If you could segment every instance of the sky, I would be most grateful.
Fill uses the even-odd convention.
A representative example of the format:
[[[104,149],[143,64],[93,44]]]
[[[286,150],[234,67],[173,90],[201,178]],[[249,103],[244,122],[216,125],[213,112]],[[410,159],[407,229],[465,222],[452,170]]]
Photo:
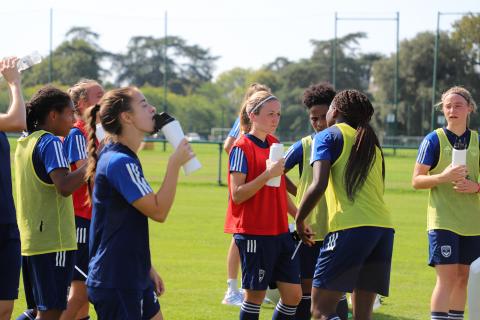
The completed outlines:
[[[50,7],[53,11],[53,49],[65,39],[65,33],[73,26],[85,26],[100,34],[99,44],[102,48],[116,53],[125,52],[129,39],[133,36],[144,36],[163,37],[165,33],[165,12],[167,12],[167,34],[183,37],[190,44],[195,44],[209,49],[212,55],[217,56],[215,75],[235,67],[258,68],[280,56],[296,61],[312,54],[311,40],[326,40],[334,37],[334,16],[336,11],[339,18],[395,18],[396,12],[400,13],[399,40],[413,38],[418,32],[436,30],[437,12],[447,13],[480,12],[480,1],[466,0],[405,0],[401,1],[385,0],[334,0],[330,1],[320,0],[243,0],[239,1],[217,0],[137,0],[133,1],[111,0],[21,0],[11,1],[5,0],[0,7],[0,30],[1,34],[0,57],[12,55],[22,56],[36,50],[43,55],[48,55],[50,44]],[[339,20],[337,32],[339,37],[352,32],[365,31],[369,37],[360,43],[360,52],[377,52],[389,54],[395,51],[396,21],[359,21]],[[440,30],[449,30],[453,21],[462,16],[457,14],[441,14]]]

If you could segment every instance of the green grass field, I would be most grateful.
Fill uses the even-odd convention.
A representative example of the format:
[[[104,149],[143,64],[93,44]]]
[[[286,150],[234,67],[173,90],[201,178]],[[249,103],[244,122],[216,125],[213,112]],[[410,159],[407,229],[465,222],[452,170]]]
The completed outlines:
[[[190,176],[181,175],[174,205],[165,224],[150,222],[152,262],[165,280],[166,292],[160,299],[165,318],[178,320],[191,319],[238,319],[239,308],[220,304],[226,288],[226,255],[231,236],[223,233],[223,225],[227,202],[227,187],[217,185],[218,157],[218,145],[192,145],[204,167]],[[386,201],[394,217],[396,229],[390,291],[390,297],[384,299],[384,305],[374,314],[374,319],[384,320],[395,319],[408,320],[429,318],[429,301],[435,278],[433,269],[426,265],[428,254],[426,227],[427,192],[413,190],[410,184],[412,170],[415,160],[415,151],[410,150],[398,151],[395,157],[386,149]],[[164,171],[171,149],[167,147],[167,152],[163,152],[162,144],[157,143],[153,151],[141,151],[140,156],[146,177],[154,189],[158,188],[163,178]],[[14,316],[18,316],[25,307],[24,295],[22,291],[15,307]],[[266,305],[262,310],[260,319],[271,319],[273,305]],[[226,157],[223,153],[223,180],[225,183]],[[15,142],[11,139],[13,156]],[[298,172],[292,169],[292,178]]]

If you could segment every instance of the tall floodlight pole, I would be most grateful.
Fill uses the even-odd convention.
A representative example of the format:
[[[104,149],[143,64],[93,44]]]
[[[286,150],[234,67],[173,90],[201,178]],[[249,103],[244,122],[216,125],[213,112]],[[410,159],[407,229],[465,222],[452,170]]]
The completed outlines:
[[[167,53],[168,45],[167,30],[167,26],[168,20],[167,11],[165,11],[164,18],[164,58],[163,65],[164,63],[163,82],[163,86],[164,90],[163,97],[163,112],[167,112],[168,108],[167,103],[167,80],[168,64]],[[164,140],[163,145],[163,151],[166,151],[166,143]]]
[[[437,69],[438,59],[438,50],[439,46],[440,30],[440,19],[441,13],[437,11],[437,26],[435,38],[434,57],[433,67],[432,84],[432,98],[431,119],[431,124],[430,128],[432,132],[433,131],[435,126],[435,112],[436,90]]]
[[[164,103],[164,112],[167,112],[167,76],[168,68],[167,51],[168,47],[167,34],[167,11],[165,11],[164,20],[164,31],[165,37],[164,42],[165,40],[164,49],[164,71],[163,75],[164,93],[163,101]]]
[[[337,12],[335,12],[335,21],[334,30],[335,34],[333,44],[334,42],[334,47],[332,50],[333,69],[332,74],[332,83],[336,89],[336,62],[337,40],[337,23],[339,20],[360,21],[396,21],[396,57],[394,75],[394,87],[393,102],[395,110],[395,117],[394,134],[396,134],[396,128],[398,105],[398,93],[399,71],[399,27],[400,17],[399,12],[396,12],[395,18],[371,17],[338,17]]]
[[[435,106],[437,86],[437,78],[438,58],[440,42],[440,19],[442,15],[457,15],[476,14],[480,14],[480,12],[437,12],[437,26],[435,39],[434,58],[433,66],[432,85],[432,98],[431,121],[431,131],[433,131],[435,127]]]
[[[53,63],[53,8],[50,8],[50,25],[49,44],[49,83],[52,83],[52,79]]]
[[[397,133],[398,129],[398,93],[399,71],[399,21],[400,23],[399,16],[399,12],[396,12],[396,55],[395,68],[394,89],[394,100],[395,114],[395,118],[394,135]],[[407,122],[407,126],[408,128],[408,124]]]
[[[337,24],[338,20],[337,16],[337,12],[335,12],[334,23],[334,37],[332,46],[331,51],[332,49],[332,84],[335,89],[336,87],[336,68],[337,48]]]

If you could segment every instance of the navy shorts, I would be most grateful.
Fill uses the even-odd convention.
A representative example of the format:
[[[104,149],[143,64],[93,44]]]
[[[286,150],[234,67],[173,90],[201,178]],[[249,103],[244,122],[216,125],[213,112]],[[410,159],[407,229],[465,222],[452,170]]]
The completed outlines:
[[[323,241],[316,241],[314,246],[311,247],[305,244],[301,244],[297,254],[299,255],[300,267],[300,274],[302,279],[312,279],[314,274],[315,268],[321,248],[323,244]]]
[[[394,233],[394,230],[390,228],[372,227],[358,227],[355,228],[337,231],[327,235],[323,243],[317,263],[313,281],[313,287],[343,292],[353,292],[354,289],[358,289],[376,293],[388,297]]]
[[[27,258],[26,256],[22,256],[22,275],[24,290],[27,307],[27,309],[34,309],[36,308],[35,299],[33,295],[33,289],[32,284],[30,280],[29,271],[30,270],[27,262]]]
[[[18,228],[16,224],[0,224],[0,300],[14,300],[18,298],[21,263],[21,255],[20,238]]]
[[[80,217],[76,216],[75,219],[76,228],[77,250],[75,254],[76,256],[75,270],[74,271],[73,280],[85,282],[87,277],[88,272],[89,254],[89,241],[90,220]]]
[[[267,236],[236,234],[234,236],[235,242],[239,249],[242,271],[242,288],[250,290],[266,290],[267,287],[276,288],[276,281],[298,284],[300,283],[300,270],[298,254],[292,259],[295,248],[295,242],[290,232],[275,236]]]
[[[93,305],[97,314],[98,320],[107,320],[114,319],[118,320],[143,319],[151,319],[160,311],[160,305],[152,282],[148,288],[144,290],[108,289],[88,286],[88,296],[90,301]]]
[[[42,311],[53,310],[65,310],[67,302],[68,288],[70,286],[73,276],[73,272],[75,260],[75,251],[63,251],[44,254],[23,257],[28,269],[29,279],[32,287],[35,304],[38,310]]]
[[[436,229],[428,231],[429,247],[429,265],[432,266],[446,264],[460,264],[469,265],[480,256],[480,236],[463,236],[447,230]]]

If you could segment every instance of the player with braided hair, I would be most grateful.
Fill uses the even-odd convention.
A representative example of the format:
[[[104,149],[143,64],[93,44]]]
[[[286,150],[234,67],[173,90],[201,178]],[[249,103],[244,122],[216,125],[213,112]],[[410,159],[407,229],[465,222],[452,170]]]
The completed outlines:
[[[28,271],[28,279],[32,286],[34,299],[39,319],[58,319],[66,306],[67,291],[72,279],[76,246],[74,217],[71,194],[84,183],[85,165],[70,173],[68,162],[63,152],[62,143],[58,137],[67,136],[73,124],[74,116],[73,104],[68,94],[52,86],[48,86],[38,90],[27,104],[27,134],[18,140],[15,156],[15,166],[17,205],[17,217],[22,245],[23,265]]]
[[[383,155],[376,135],[369,123],[374,112],[373,106],[365,95],[355,90],[345,90],[337,94],[333,100],[327,113],[327,123],[330,127],[315,136],[312,149],[311,164],[313,168],[312,182],[305,193],[298,210],[296,221],[297,231],[305,244],[314,245],[314,235],[305,223],[305,219],[316,205],[324,193],[327,202],[329,224],[314,274],[312,293],[312,315],[314,319],[340,319],[336,313],[336,307],[344,292],[352,292],[353,312],[355,319],[371,319],[373,306],[376,294],[388,295],[394,232],[390,214],[383,199],[385,169]]]
[[[67,307],[61,318],[62,320],[75,319],[85,320],[90,318],[88,317],[89,307],[87,293],[85,282],[87,277],[88,267],[88,243],[91,215],[91,207],[87,200],[87,184],[85,183],[73,193],[73,202],[75,217],[77,245],[75,267],[73,279],[69,292]],[[82,79],[67,90],[72,100],[75,112],[75,122],[69,134],[65,139],[63,145],[65,154],[70,165],[72,171],[76,170],[87,162],[87,130],[85,121],[86,119],[86,111],[97,103],[103,95],[104,91],[102,87],[97,81],[88,79]]]

